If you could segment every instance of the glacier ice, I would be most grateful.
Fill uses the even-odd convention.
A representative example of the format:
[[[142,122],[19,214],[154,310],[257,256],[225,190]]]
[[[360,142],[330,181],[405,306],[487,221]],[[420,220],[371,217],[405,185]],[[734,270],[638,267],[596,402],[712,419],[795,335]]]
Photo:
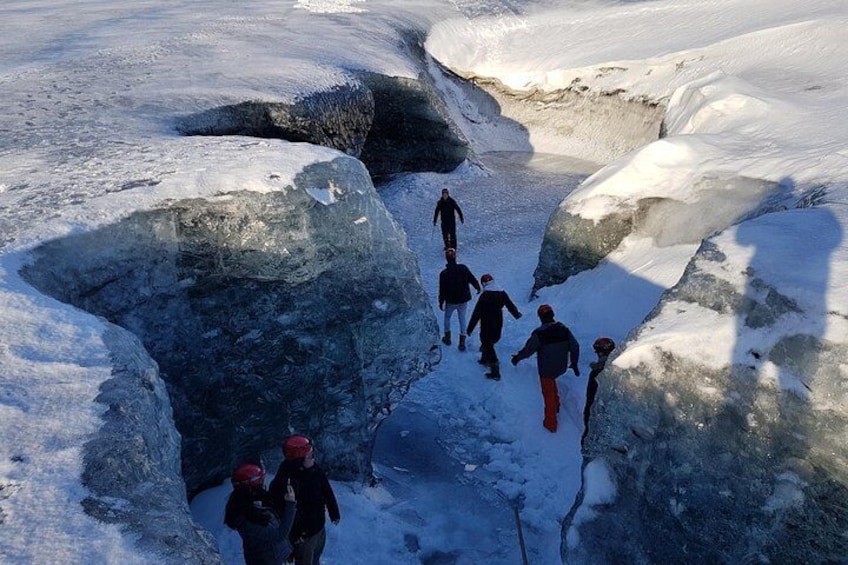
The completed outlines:
[[[437,337],[436,322],[421,284],[416,258],[407,250],[405,236],[386,211],[361,163],[347,156],[307,166],[287,189],[267,194],[238,192],[221,199],[176,201],[161,209],[135,213],[117,224],[46,243],[36,249],[22,275],[43,292],[105,318],[137,335],[158,364],[170,394],[176,423],[182,437],[182,471],[189,494],[220,481],[241,460],[255,459],[294,431],[314,436],[323,462],[335,477],[362,478],[370,473],[369,456],[373,429],[403,394],[411,382],[429,369],[430,349]],[[312,198],[306,187],[334,191],[334,204]]]
[[[844,367],[848,346],[827,329],[845,324],[844,300],[829,294],[831,255],[841,247],[841,230],[828,208],[816,208],[773,213],[752,219],[705,241],[676,286],[667,291],[648,319],[634,331],[609,363],[601,379],[592,430],[585,443],[587,457],[608,463],[617,490],[614,502],[593,508],[593,519],[564,525],[564,535],[579,536],[580,545],[564,548],[563,560],[570,563],[661,562],[826,562],[843,560],[848,551],[844,533],[848,527],[848,450],[843,439],[848,420]],[[774,253],[784,239],[793,240],[793,253]],[[739,243],[753,247],[754,257],[737,253]],[[627,361],[628,349],[640,349],[639,363]],[[702,326],[696,320],[709,316],[713,322]],[[574,508],[571,517],[586,515]]]
[[[186,135],[242,135],[311,143],[337,149],[360,159],[373,177],[409,172],[425,171],[448,172],[459,166],[468,156],[467,143],[445,117],[446,111],[429,82],[362,71],[349,78],[346,83],[290,101],[268,100],[252,100],[213,108],[178,118],[177,130]]]
[[[794,204],[797,198],[786,185],[769,181],[732,175],[709,173],[696,178],[684,192],[690,197],[689,201],[670,196],[655,196],[620,197],[601,219],[591,219],[581,216],[577,209],[586,207],[586,201],[612,198],[600,188],[597,195],[580,193],[566,199],[551,216],[543,239],[538,265],[534,273],[534,289],[561,283],[574,274],[593,268],[631,233],[653,238],[658,246],[669,246],[686,243],[696,243],[738,222]],[[598,184],[597,177],[592,177],[584,183],[589,186],[603,187],[603,183]]]

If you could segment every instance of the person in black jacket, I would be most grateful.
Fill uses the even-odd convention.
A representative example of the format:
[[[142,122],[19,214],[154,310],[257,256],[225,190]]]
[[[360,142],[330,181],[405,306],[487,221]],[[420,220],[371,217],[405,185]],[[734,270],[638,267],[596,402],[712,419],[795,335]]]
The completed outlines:
[[[285,459],[281,464],[269,488],[269,497],[272,504],[276,507],[283,503],[285,491],[288,485],[292,486],[298,502],[297,509],[289,537],[294,547],[294,561],[296,565],[318,565],[326,543],[325,514],[327,512],[333,525],[340,523],[339,507],[330,483],[323,471],[315,462],[313,448],[310,440],[303,435],[293,435],[284,442],[283,450]]]
[[[480,326],[481,356],[479,363],[488,366],[491,371],[484,376],[494,380],[500,380],[499,361],[494,346],[500,340],[503,326],[503,308],[505,307],[515,319],[519,319],[522,315],[505,291],[497,289],[492,274],[486,273],[480,279],[484,292],[479,296],[468,325],[467,334],[471,335],[479,320]]]
[[[456,249],[450,248],[445,252],[446,266],[440,273],[439,280],[439,295],[438,299],[439,309],[444,311],[444,335],[441,341],[446,345],[451,345],[451,338],[450,321],[455,310],[458,316],[460,333],[458,349],[465,352],[466,346],[466,314],[467,304],[471,299],[469,285],[474,287],[479,295],[481,288],[476,278],[466,265],[456,263]]]
[[[291,486],[284,488],[278,512],[271,508],[269,498],[264,486],[265,472],[261,467],[250,464],[242,464],[236,469],[231,478],[233,490],[227,502],[225,512],[225,525],[239,532],[242,542],[245,565],[283,565],[293,549],[289,537],[296,511],[295,495]]]
[[[584,430],[581,439],[581,447],[588,433],[588,425],[591,413],[591,408],[594,402],[598,387],[597,377],[604,369],[609,356],[615,348],[615,343],[611,338],[605,337],[601,337],[594,342],[593,348],[597,356],[597,361],[590,363],[590,372],[587,384],[586,401],[584,409]]]
[[[563,323],[555,321],[554,311],[551,306],[544,304],[536,310],[542,324],[534,330],[522,349],[512,356],[512,364],[516,365],[523,359],[528,358],[535,353],[537,357],[537,366],[544,402],[544,427],[551,432],[557,432],[557,415],[559,411],[560,401],[556,380],[557,377],[565,373],[570,366],[576,376],[580,375],[578,367],[579,345],[570,330]]]
[[[451,197],[447,188],[442,188],[441,196],[436,205],[433,220],[433,225],[435,226],[440,215],[441,217],[441,228],[445,250],[452,248],[456,249],[457,245],[456,232],[456,223],[455,214],[459,216],[460,221],[464,224],[464,216],[459,206],[453,198]]]

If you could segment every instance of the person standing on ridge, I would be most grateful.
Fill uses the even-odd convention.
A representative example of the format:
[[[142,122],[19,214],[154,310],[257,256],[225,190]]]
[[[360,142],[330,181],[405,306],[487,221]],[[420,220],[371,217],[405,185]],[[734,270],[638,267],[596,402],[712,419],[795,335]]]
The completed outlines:
[[[574,371],[575,377],[580,375],[578,367],[579,345],[569,328],[560,322],[555,321],[554,311],[550,305],[543,304],[536,311],[542,325],[534,330],[522,349],[512,356],[511,363],[515,366],[522,360],[528,358],[535,353],[537,357],[537,366],[544,403],[544,427],[553,433],[557,431],[557,415],[560,405],[560,399],[556,379],[570,368]]]
[[[516,320],[523,316],[511,300],[506,291],[498,289],[491,274],[485,273],[480,280],[484,291],[479,297],[471,316],[467,331],[470,337],[479,320],[480,326],[481,358],[478,362],[490,368],[490,372],[484,376],[494,380],[500,380],[499,360],[494,347],[501,337],[503,322],[503,308],[505,307]]]
[[[269,497],[275,508],[283,503],[286,490],[289,485],[293,487],[298,503],[297,510],[289,537],[294,547],[294,561],[296,565],[318,565],[326,543],[325,514],[327,512],[333,525],[340,523],[339,507],[331,486],[325,474],[315,461],[312,442],[303,435],[293,435],[284,441],[283,450],[285,459],[281,464],[269,488]]]
[[[456,227],[456,223],[455,214],[459,216],[460,221],[464,224],[464,217],[462,211],[456,201],[451,197],[447,188],[443,188],[441,192],[441,196],[436,205],[433,220],[433,225],[435,226],[440,215],[441,215],[441,228],[444,244],[444,249],[457,248]]]
[[[476,278],[466,265],[456,263],[456,249],[450,248],[445,252],[446,266],[440,273],[439,280],[439,294],[438,299],[439,309],[444,311],[444,335],[441,341],[446,345],[451,345],[451,336],[450,321],[455,310],[458,316],[460,334],[458,347],[461,352],[466,350],[466,312],[467,304],[471,299],[469,285],[474,287],[479,295],[481,288]]]
[[[296,512],[295,493],[290,485],[283,490],[279,513],[271,508],[269,496],[264,486],[265,472],[260,466],[244,463],[233,472],[231,479],[233,490],[228,499],[225,510],[225,524],[238,532],[242,540],[244,560],[246,565],[283,565],[293,549],[289,537]]]
[[[581,439],[581,447],[588,433],[588,424],[593,403],[597,392],[598,386],[597,377],[604,369],[609,356],[615,348],[615,343],[611,338],[605,337],[601,337],[594,341],[593,348],[597,356],[597,361],[590,363],[590,372],[587,385],[586,400],[584,411],[584,430]]]

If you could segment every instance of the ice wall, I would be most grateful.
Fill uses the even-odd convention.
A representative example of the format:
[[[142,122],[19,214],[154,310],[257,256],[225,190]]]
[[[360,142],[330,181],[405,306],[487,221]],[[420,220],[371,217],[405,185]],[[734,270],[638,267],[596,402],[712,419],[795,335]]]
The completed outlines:
[[[104,342],[109,349],[112,366],[112,378],[102,384],[96,401],[108,408],[103,415],[104,424],[97,435],[85,444],[82,482],[90,494],[81,502],[85,512],[103,522],[122,525],[138,538],[136,543],[140,551],[156,558],[156,562],[176,565],[187,563],[209,564],[221,562],[212,535],[196,526],[190,513],[180,466],[180,437],[174,425],[171,403],[157,365],[149,356],[137,338],[122,328],[113,325],[104,335]]]
[[[844,222],[825,207],[778,212],[745,222],[704,242],[677,286],[667,292],[653,313],[628,339],[623,350],[604,371],[585,451],[587,458],[606,469],[614,485],[606,501],[580,499],[566,526],[564,560],[569,563],[798,562],[841,562],[848,553],[848,487],[848,450],[843,439],[848,420],[848,392],[845,360],[848,356],[848,307],[844,295]],[[585,489],[591,490],[593,477],[587,474]]]
[[[427,370],[438,329],[420,280],[417,263],[406,247],[405,236],[386,211],[360,161],[341,157],[306,167],[295,179],[294,185],[272,193],[234,192],[229,199],[178,201],[163,209],[135,213],[121,223],[41,245],[23,275],[40,290],[105,318],[137,335],[160,367],[173,403],[175,420],[182,437],[182,469],[189,494],[221,481],[239,461],[257,458],[294,431],[314,436],[323,462],[335,477],[362,478],[369,474],[370,444],[374,427],[402,395],[410,383]]]
[[[254,100],[214,108],[180,118],[176,129],[186,135],[243,135],[310,143],[337,149],[360,159],[373,177],[409,172],[449,172],[461,164],[468,155],[467,143],[446,117],[446,113],[428,80],[394,77],[364,71],[348,78],[345,84],[315,92],[291,102],[268,100]]]
[[[534,290],[564,282],[571,276],[594,267],[632,233],[653,238],[660,247],[686,243],[695,243],[745,218],[762,214],[781,207],[797,205],[803,198],[794,193],[789,185],[720,172],[709,172],[673,180],[677,187],[665,194],[648,184],[640,186],[637,176],[630,183],[629,190],[634,194],[597,194],[586,198],[585,193],[616,176],[607,169],[587,180],[576,198],[567,198],[554,212],[548,222],[539,255],[539,262],[534,273]],[[647,148],[622,161],[628,164],[645,165],[645,159],[662,149]],[[608,168],[615,170],[628,170],[624,165],[616,164]]]
[[[595,163],[607,163],[659,137],[665,108],[656,101],[626,98],[615,92],[591,92],[582,85],[544,92],[540,90],[518,91],[511,89],[496,79],[478,76],[455,68],[445,69],[435,62],[430,62],[429,71],[449,107],[451,120],[460,127],[472,150],[477,153],[504,151],[548,153],[580,158]]]

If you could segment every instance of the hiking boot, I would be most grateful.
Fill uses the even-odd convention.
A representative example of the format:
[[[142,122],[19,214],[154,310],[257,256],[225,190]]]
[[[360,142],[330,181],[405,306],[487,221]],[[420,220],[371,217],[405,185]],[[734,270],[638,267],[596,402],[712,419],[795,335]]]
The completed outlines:
[[[442,339],[442,343],[446,345],[451,345],[451,331],[446,331]]]
[[[458,348],[461,352],[466,350],[466,336],[464,335],[460,335],[459,337],[459,341]]]
[[[489,379],[498,381],[501,380],[501,376],[498,363],[490,365],[490,372],[486,373],[485,377]]]

